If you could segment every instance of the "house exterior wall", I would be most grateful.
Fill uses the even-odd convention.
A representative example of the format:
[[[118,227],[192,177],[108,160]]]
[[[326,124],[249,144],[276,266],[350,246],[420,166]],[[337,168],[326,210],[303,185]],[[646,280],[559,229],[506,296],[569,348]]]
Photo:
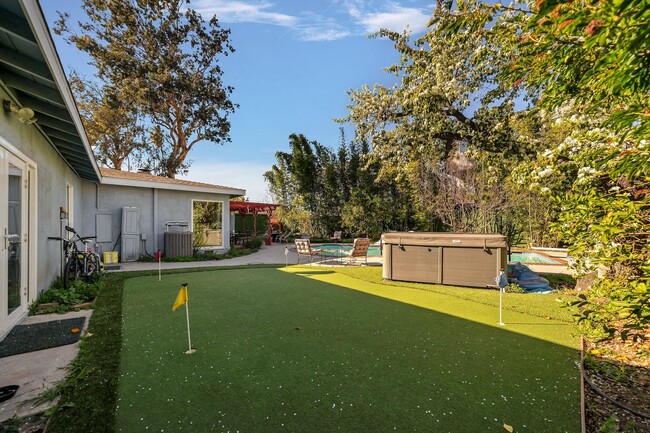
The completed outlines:
[[[16,149],[20,154],[15,156],[29,158],[35,167],[36,181],[35,193],[36,197],[36,214],[34,220],[35,228],[31,228],[31,236],[36,238],[33,243],[35,251],[28,269],[30,283],[28,301],[34,300],[38,292],[45,290],[60,273],[62,251],[58,242],[46,240],[48,236],[60,236],[62,226],[66,223],[59,220],[59,207],[66,207],[66,183],[74,188],[75,219],[80,220],[82,216],[82,205],[80,193],[82,182],[78,177],[37,129],[35,125],[22,124],[15,116],[0,109],[0,133],[1,141]],[[9,99],[6,94],[0,90],[0,99]]]
[[[186,221],[192,224],[192,200],[198,200],[223,201],[223,233],[230,233],[229,202],[229,195],[219,194],[112,185],[103,184],[99,185],[84,181],[83,190],[84,214],[82,230],[84,235],[93,236],[97,234],[96,215],[111,215],[112,228],[111,226],[112,242],[98,243],[98,252],[119,251],[122,260],[120,240],[123,207],[135,207],[139,209],[140,232],[145,235],[146,239],[140,242],[141,254],[153,254],[157,249],[161,249],[164,255],[164,241],[165,223],[169,221]],[[224,236],[224,249],[229,249],[229,236]]]

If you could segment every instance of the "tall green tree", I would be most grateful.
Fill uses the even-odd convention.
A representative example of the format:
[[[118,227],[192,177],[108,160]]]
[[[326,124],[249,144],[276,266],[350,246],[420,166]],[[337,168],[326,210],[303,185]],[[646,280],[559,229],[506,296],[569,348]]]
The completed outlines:
[[[392,41],[401,61],[385,69],[399,78],[399,84],[389,88],[379,85],[349,91],[350,113],[344,120],[356,124],[356,139],[372,143],[374,156],[390,162],[396,167],[405,169],[408,161],[435,154],[439,162],[451,156],[462,142],[466,147],[506,153],[520,153],[522,149],[513,136],[510,119],[514,114],[514,101],[518,94],[518,89],[503,86],[499,75],[503,67],[511,62],[511,40],[525,23],[515,15],[505,17],[498,14],[498,9],[480,9],[475,1],[458,1],[458,10],[453,10],[445,3],[439,1],[430,24],[430,30],[423,36],[411,41],[410,34],[382,30],[374,36],[385,37]],[[491,32],[477,31],[485,23],[491,23],[495,30]],[[472,18],[460,23],[457,19],[459,13],[470,14]]]
[[[426,230],[451,229],[461,231],[500,231],[508,234],[513,232],[512,228],[503,222],[512,208],[513,197],[502,197],[508,172],[505,167],[514,165],[515,160],[532,156],[539,144],[517,133],[517,123],[524,114],[517,112],[515,102],[526,96],[526,89],[510,85],[501,73],[511,65],[513,53],[517,52],[516,37],[525,27],[527,17],[512,7],[505,12],[501,6],[487,6],[472,0],[461,0],[454,6],[449,2],[438,2],[426,34],[412,41],[409,34],[382,30],[376,36],[385,37],[392,41],[401,61],[385,69],[398,77],[399,83],[390,88],[378,85],[350,91],[350,114],[342,120],[352,122],[356,127],[356,140],[373,144],[370,156],[380,163],[379,178],[385,181],[395,179],[408,185],[408,194],[402,198],[413,204],[411,227]],[[468,169],[459,170],[459,158],[470,164]],[[489,164],[484,161],[491,157],[500,161]]]
[[[229,41],[230,31],[221,28],[216,17],[206,21],[190,7],[190,0],[131,0],[121,1],[83,0],[82,6],[88,20],[78,23],[77,31],[69,27],[69,16],[62,13],[54,31],[66,35],[68,41],[89,55],[101,82],[112,87],[120,98],[135,105],[145,118],[145,123],[154,128],[152,149],[157,158],[153,170],[161,175],[173,177],[187,167],[187,158],[194,145],[202,141],[220,144],[230,141],[228,116],[237,108],[229,99],[233,89],[223,83],[219,58],[235,51]]]
[[[370,158],[368,145],[364,143],[346,142],[343,132],[337,151],[314,141],[310,141],[301,134],[291,134],[290,139],[290,152],[280,152],[276,154],[277,162],[264,176],[275,202],[283,204],[279,217],[291,228],[314,235],[324,236],[331,235],[334,231],[343,229],[348,236],[367,235],[378,237],[385,228],[402,228],[405,212],[401,210],[410,206],[410,201],[401,200],[393,182],[378,180],[379,163]]]

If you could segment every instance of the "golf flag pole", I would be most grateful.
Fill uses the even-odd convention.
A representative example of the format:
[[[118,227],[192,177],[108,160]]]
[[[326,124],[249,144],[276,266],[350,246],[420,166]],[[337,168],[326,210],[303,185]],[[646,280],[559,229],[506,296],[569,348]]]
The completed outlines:
[[[184,353],[189,354],[196,352],[196,350],[192,348],[191,341],[191,337],[189,315],[189,309],[187,283],[183,283],[180,289],[174,304],[172,307],[172,312],[183,305],[185,305],[187,325],[188,337],[188,350]]]
[[[503,321],[502,316],[503,294],[508,283],[507,277],[502,268],[495,280],[499,288],[500,293],[499,312],[499,325],[504,326],[506,325]]]
[[[160,249],[159,249],[156,254],[157,254],[158,262],[158,271],[159,269],[158,281],[161,281],[161,253]]]

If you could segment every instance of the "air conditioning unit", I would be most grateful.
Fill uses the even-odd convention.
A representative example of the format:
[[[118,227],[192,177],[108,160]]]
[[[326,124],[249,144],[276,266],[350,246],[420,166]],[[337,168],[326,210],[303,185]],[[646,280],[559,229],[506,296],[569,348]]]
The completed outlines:
[[[166,257],[191,257],[193,254],[193,233],[190,231],[183,231],[190,226],[188,222],[184,222],[170,221],[165,224],[164,243],[164,253]],[[170,228],[180,228],[181,231],[169,231]]]

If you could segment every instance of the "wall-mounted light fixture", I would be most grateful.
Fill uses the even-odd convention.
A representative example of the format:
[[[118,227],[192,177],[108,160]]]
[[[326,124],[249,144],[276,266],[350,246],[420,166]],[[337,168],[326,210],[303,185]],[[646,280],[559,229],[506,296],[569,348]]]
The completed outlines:
[[[25,124],[31,124],[37,121],[34,111],[32,109],[25,107],[20,107],[12,101],[4,100],[3,103],[3,107],[6,112],[10,112],[16,114],[21,122]]]

